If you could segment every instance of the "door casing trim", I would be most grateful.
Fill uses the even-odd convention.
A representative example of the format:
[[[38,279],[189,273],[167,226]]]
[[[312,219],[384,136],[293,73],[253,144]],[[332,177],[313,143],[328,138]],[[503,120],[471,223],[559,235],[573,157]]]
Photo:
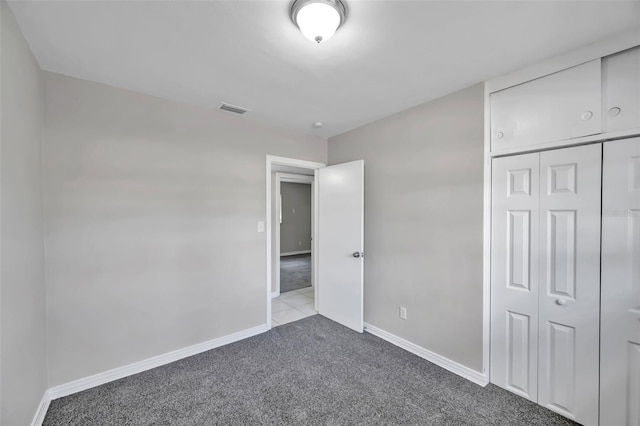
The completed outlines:
[[[281,165],[307,169],[314,171],[314,176],[312,200],[313,206],[313,217],[318,218],[318,187],[317,183],[318,177],[317,170],[326,167],[325,163],[315,162],[271,155],[266,155],[266,178],[265,182],[266,190],[266,197],[265,201],[266,211],[265,219],[266,237],[266,286],[265,290],[266,298],[266,324],[267,330],[271,329],[272,307],[272,257],[273,255],[271,246],[272,242],[272,198],[271,177],[274,165]],[[317,220],[315,220],[313,225],[312,234],[312,263],[317,265],[318,249],[318,231]],[[316,294],[315,301],[315,308],[318,309],[317,293],[318,289],[318,268],[314,268],[312,280],[316,284],[314,289]]]

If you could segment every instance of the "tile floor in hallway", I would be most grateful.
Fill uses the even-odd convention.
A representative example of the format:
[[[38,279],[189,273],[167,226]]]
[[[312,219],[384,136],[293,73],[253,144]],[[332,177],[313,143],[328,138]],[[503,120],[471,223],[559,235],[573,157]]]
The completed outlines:
[[[302,289],[290,291],[282,294],[278,297],[272,299],[272,327],[274,327],[295,321],[317,314],[314,307],[314,291],[312,287],[307,287]]]

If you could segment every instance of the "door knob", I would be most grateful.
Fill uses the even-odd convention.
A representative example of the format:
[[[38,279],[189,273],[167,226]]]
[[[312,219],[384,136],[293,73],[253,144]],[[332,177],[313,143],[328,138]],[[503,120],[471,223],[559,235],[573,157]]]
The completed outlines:
[[[359,258],[364,257],[364,253],[362,252],[354,252],[353,255],[354,258]]]
[[[556,304],[562,306],[566,305],[566,300],[562,299],[557,299],[556,302]]]

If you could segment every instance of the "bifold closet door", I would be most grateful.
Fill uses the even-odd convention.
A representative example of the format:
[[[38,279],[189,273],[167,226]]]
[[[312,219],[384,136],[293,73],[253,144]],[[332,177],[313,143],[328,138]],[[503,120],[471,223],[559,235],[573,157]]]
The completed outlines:
[[[494,159],[492,171],[492,217],[491,350],[491,382],[531,400],[537,403],[538,305],[538,244],[539,180],[539,154],[528,154]]]
[[[602,263],[601,372],[601,425],[640,425],[640,138],[604,143],[603,182]]]
[[[540,238],[538,376],[538,403],[586,425],[598,425],[599,351],[601,182],[602,145],[591,145],[544,152],[540,153]]]

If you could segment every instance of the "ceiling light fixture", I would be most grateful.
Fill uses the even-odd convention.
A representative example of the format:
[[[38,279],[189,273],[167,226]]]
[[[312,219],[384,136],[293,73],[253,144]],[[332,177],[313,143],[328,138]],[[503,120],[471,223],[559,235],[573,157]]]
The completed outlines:
[[[294,0],[291,6],[291,19],[298,27],[306,38],[317,43],[327,40],[333,36],[335,32],[345,21],[347,12],[345,4],[340,0]]]

